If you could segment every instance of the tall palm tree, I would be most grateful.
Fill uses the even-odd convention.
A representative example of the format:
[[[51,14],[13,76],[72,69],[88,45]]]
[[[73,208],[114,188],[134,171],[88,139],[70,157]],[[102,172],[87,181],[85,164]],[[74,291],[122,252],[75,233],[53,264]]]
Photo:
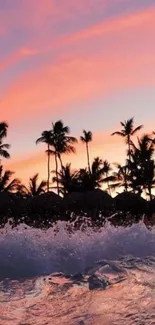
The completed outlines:
[[[46,130],[42,132],[41,137],[36,140],[36,144],[41,143],[45,143],[47,145],[47,149],[46,151],[48,159],[47,162],[47,190],[49,193],[50,179],[50,156],[53,152],[50,148],[50,147],[52,143],[52,137],[51,130]]]
[[[11,178],[14,173],[15,172],[13,172],[9,170],[6,170],[3,174],[3,167],[1,164],[0,169],[0,192],[15,192],[18,188],[21,183],[19,179],[15,178],[12,181]]]
[[[85,142],[86,148],[87,157],[88,169],[90,173],[91,171],[90,166],[90,162],[89,147],[89,142],[93,141],[92,140],[92,136],[93,138],[92,132],[90,131],[83,130],[83,134],[80,138],[80,139],[84,144]]]
[[[110,194],[111,194],[110,185],[110,181],[108,177],[109,177],[109,173],[110,173],[112,169],[110,163],[106,160],[104,160],[103,163],[103,174],[105,174],[107,181],[107,186],[109,193]]]
[[[47,181],[42,180],[39,184],[38,181],[39,175],[37,172],[34,176],[29,179],[29,183],[28,187],[25,186],[21,184],[18,189],[18,192],[23,196],[30,197],[34,197],[40,195],[44,193],[47,187]]]
[[[131,137],[134,136],[137,132],[143,128],[143,125],[139,125],[138,127],[134,128],[134,119],[133,117],[123,122],[120,122],[121,126],[123,127],[121,131],[117,131],[111,134],[113,137],[113,135],[117,135],[125,138],[126,142],[128,146],[128,153],[129,159],[130,161],[131,153]]]
[[[61,169],[62,171],[63,169],[62,154],[75,153],[75,149],[74,144],[77,143],[77,139],[76,138],[69,135],[70,134],[70,130],[69,127],[64,125],[63,121],[59,120],[54,123],[52,123],[52,128],[51,132],[52,136],[52,146],[54,153],[55,157],[56,171],[56,176],[58,195],[59,193],[58,174],[58,160],[60,161]]]
[[[10,148],[10,145],[8,144],[4,144],[3,142],[3,138],[7,136],[8,124],[5,122],[0,122],[0,156],[7,159],[10,158],[10,155],[8,151],[6,150]]]
[[[77,139],[75,137],[68,135],[70,134],[70,130],[68,126],[65,126],[62,120],[59,120],[54,123],[52,123],[52,130],[51,130],[53,138],[53,145],[55,149],[56,155],[58,158],[60,162],[61,168],[63,167],[62,159],[61,155],[63,154],[74,153],[76,152],[75,149],[74,145],[77,143]]]

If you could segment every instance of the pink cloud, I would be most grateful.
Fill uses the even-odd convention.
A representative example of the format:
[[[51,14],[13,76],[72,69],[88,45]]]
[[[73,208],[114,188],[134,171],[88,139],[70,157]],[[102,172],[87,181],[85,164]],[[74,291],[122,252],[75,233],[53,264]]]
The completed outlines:
[[[132,13],[127,15],[123,15],[113,19],[110,19],[106,21],[87,28],[80,31],[66,38],[66,42],[73,42],[84,39],[87,39],[116,32],[117,33],[121,31],[123,31],[127,29],[142,28],[145,26],[145,29],[155,28],[155,7],[152,7],[152,8],[134,13]]]
[[[131,34],[134,43],[135,38],[139,40],[144,39],[147,35],[147,39],[152,43],[152,38],[154,34],[155,26],[155,7],[134,13],[126,15],[122,15],[116,18],[111,19],[89,27],[81,30],[66,37],[56,36],[53,31],[52,34],[53,40],[51,45],[49,41],[49,36],[46,37],[46,26],[44,32],[40,31],[39,36],[36,35],[35,39],[31,42],[27,42],[23,47],[18,49],[15,53],[10,54],[4,61],[0,62],[0,70],[4,69],[24,59],[28,56],[50,53],[50,52],[59,48],[66,45],[71,45],[73,48],[75,43],[78,44],[84,40],[88,42],[93,46],[93,42],[95,41],[101,42],[104,36],[109,35],[107,36],[115,38],[117,33],[117,47],[114,41],[115,52],[117,52],[118,47],[122,47],[124,42],[128,47],[132,46],[130,39]],[[47,13],[48,14],[51,12],[56,13],[58,9],[63,11],[61,6],[57,6],[55,2],[45,0],[45,2],[37,2],[37,5],[35,14],[38,14],[45,18]],[[84,6],[88,10],[93,7],[94,1],[92,1],[86,6],[87,1],[75,3],[72,6],[72,1],[68,0],[67,3],[62,1],[62,5],[67,9],[64,10],[71,10],[72,13],[72,7],[75,9],[77,8],[82,9]],[[32,1],[32,8],[30,9],[30,2],[23,1],[22,4],[23,11],[25,18],[28,14],[28,18],[32,14],[35,9],[35,1]],[[99,2],[101,6],[101,4],[105,7],[109,5],[110,7],[111,1]],[[110,43],[110,49],[112,46],[112,40]],[[31,13],[29,16],[29,9]],[[121,3],[121,0],[117,1]],[[39,17],[38,19],[38,25],[39,23]],[[127,42],[129,37],[129,43]],[[29,25],[27,18],[26,20]],[[31,24],[28,26],[31,27]],[[132,49],[129,50],[132,52]]]
[[[120,57],[114,60],[114,56],[90,55],[89,57],[85,56],[70,56],[66,59],[59,61],[53,65],[46,66],[31,73],[26,73],[15,81],[6,91],[1,98],[1,118],[12,119],[21,119],[28,115],[32,117],[36,115],[38,116],[43,114],[43,108],[55,114],[59,108],[60,112],[68,106],[76,104],[89,99],[93,99],[100,95],[104,96],[119,90],[131,89],[136,87],[151,86],[155,85],[155,56],[151,54],[143,55],[133,58],[134,59],[124,57],[120,52]]]
[[[15,64],[28,57],[38,54],[38,51],[34,49],[26,47],[23,47],[21,48],[17,51],[11,54],[12,55],[7,57],[9,58],[5,58],[7,59],[1,61],[0,64],[0,71],[4,70],[9,67]]]

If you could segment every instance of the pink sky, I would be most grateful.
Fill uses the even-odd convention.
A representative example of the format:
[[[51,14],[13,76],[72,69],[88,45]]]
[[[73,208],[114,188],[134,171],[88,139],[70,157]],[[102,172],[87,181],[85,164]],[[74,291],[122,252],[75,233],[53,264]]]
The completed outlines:
[[[35,142],[43,130],[50,128],[51,122],[61,119],[71,128],[71,133],[79,138],[83,129],[91,130],[94,135],[94,140],[91,145],[91,158],[98,156],[111,162],[124,159],[125,147],[121,139],[110,137],[111,132],[119,128],[119,121],[135,116],[135,124],[145,124],[147,130],[154,128],[153,121],[155,117],[155,45],[154,41],[155,27],[155,5],[153,0],[121,0],[89,0],[74,2],[70,0],[23,0],[5,1],[0,6],[0,16],[1,20],[0,35],[1,46],[0,57],[0,70],[1,120],[6,119],[10,126],[7,140],[11,145],[11,160],[5,163],[6,167],[16,171],[16,175],[25,181],[36,172],[40,172],[41,177],[46,177],[46,158],[44,154],[45,146],[36,146]],[[77,155],[64,157],[64,161],[72,161],[73,169],[86,164],[85,149],[80,143],[77,148]]]

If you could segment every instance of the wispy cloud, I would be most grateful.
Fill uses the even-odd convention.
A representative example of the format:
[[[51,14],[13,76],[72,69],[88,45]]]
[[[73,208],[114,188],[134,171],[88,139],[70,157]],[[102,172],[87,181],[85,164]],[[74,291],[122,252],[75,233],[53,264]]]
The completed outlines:
[[[10,120],[14,119],[24,119],[24,116],[29,114],[31,118],[35,118],[36,114],[44,114],[43,107],[46,108],[46,113],[51,112],[56,113],[57,109],[62,110],[74,104],[91,98],[93,99],[102,94],[103,96],[119,90],[124,90],[142,86],[151,86],[155,85],[155,56],[151,54],[142,55],[131,59],[125,57],[120,52],[120,57],[115,59],[111,56],[88,55],[90,56],[71,56],[64,60],[58,62],[52,65],[46,66],[33,72],[27,73],[17,79],[6,91],[1,100],[2,117],[4,114],[6,118]],[[12,107],[12,111],[10,111],[10,107]]]

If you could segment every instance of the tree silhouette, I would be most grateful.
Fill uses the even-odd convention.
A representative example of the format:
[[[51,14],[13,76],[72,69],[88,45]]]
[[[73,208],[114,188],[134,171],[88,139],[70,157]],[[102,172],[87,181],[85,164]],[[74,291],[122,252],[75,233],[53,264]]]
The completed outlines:
[[[59,195],[58,173],[58,159],[59,159],[61,167],[61,170],[63,170],[62,154],[75,153],[75,149],[74,144],[77,143],[77,139],[76,138],[69,135],[70,131],[69,127],[64,125],[63,121],[59,120],[54,123],[52,123],[51,138],[51,146],[52,146],[55,157],[56,172],[57,190]]]
[[[151,200],[152,196],[152,187],[154,183],[154,162],[153,158],[154,152],[154,143],[150,137],[149,135],[145,134],[140,138],[138,138],[138,140],[137,147],[132,141],[131,144],[132,148],[131,159],[128,163],[130,168],[131,173],[132,189],[140,194],[147,188]]]
[[[37,172],[34,176],[29,179],[29,183],[28,187],[25,186],[21,184],[18,188],[18,192],[23,196],[28,197],[34,197],[40,195],[44,193],[47,187],[47,182],[43,180],[38,184],[38,181],[39,175]]]
[[[70,164],[66,164],[66,166],[63,166],[59,173],[58,171],[58,175],[53,177],[53,182],[55,182],[59,184],[59,189],[63,196],[64,196],[67,194],[78,191],[79,187],[78,180],[78,171],[72,171],[71,168],[71,164],[69,163]],[[55,174],[55,171],[54,172]]]
[[[125,138],[126,142],[128,146],[128,153],[129,159],[130,161],[131,153],[131,137],[135,135],[137,132],[143,128],[143,125],[139,125],[138,127],[134,128],[134,118],[131,118],[123,122],[120,122],[120,123],[123,128],[121,131],[117,131],[111,134],[113,137],[113,135],[117,135],[122,137]]]
[[[70,134],[70,130],[68,126],[64,126],[64,125],[63,121],[59,120],[54,123],[52,123],[53,129],[52,127],[53,145],[55,149],[56,155],[58,158],[60,162],[61,168],[63,168],[62,158],[61,156],[62,154],[75,153],[75,149],[74,145],[77,143],[77,139],[75,137],[68,135]]]
[[[57,181],[57,179],[60,185],[60,189],[63,194],[65,194],[73,192],[77,192],[90,191],[95,189],[96,188],[100,188],[102,184],[103,166],[102,160],[98,157],[96,158],[95,158],[91,166],[91,172],[86,168],[81,168],[80,170],[72,171],[71,168],[71,164],[67,164],[59,173],[58,171],[58,179],[55,178],[57,177],[53,177],[53,181]]]
[[[91,171],[90,166],[90,162],[89,147],[89,142],[93,141],[92,140],[92,132],[90,131],[83,130],[83,134],[80,138],[80,139],[84,144],[85,142],[86,148],[87,157],[88,169],[90,173]]]
[[[5,122],[0,122],[0,156],[7,159],[10,158],[10,155],[7,150],[8,148],[9,150],[10,146],[9,144],[5,144],[3,143],[3,139],[7,136],[8,124]]]
[[[109,175],[112,170],[110,163],[106,160],[104,160],[103,163],[103,174],[105,174],[106,178],[107,186],[109,193],[110,195],[111,193],[110,186],[110,182]]]
[[[112,175],[108,176],[102,180],[104,181],[102,182],[108,182],[108,183],[112,182],[109,185],[110,190],[114,191],[118,188],[123,188],[125,192],[127,192],[131,185],[130,182],[129,168],[127,164],[123,166],[118,163],[115,163],[116,169],[117,170],[113,172]]]
[[[103,164],[102,160],[98,157],[94,158],[94,159],[90,168],[90,172],[87,168],[81,169],[79,171],[78,176],[80,187],[82,191],[90,191],[101,187],[102,183],[103,169]]]
[[[48,159],[47,164],[47,175],[48,173],[47,180],[47,191],[49,191],[50,181],[50,155],[53,153],[51,149],[50,148],[52,141],[52,137],[51,132],[50,130],[46,130],[42,132],[41,137],[36,140],[36,144],[40,143],[44,143],[47,144],[47,149],[46,151]]]
[[[12,175],[15,173],[9,170],[6,170],[3,174],[3,167],[1,164],[0,169],[0,192],[16,192],[18,188],[21,183],[19,179],[15,178],[12,180],[11,181]]]

